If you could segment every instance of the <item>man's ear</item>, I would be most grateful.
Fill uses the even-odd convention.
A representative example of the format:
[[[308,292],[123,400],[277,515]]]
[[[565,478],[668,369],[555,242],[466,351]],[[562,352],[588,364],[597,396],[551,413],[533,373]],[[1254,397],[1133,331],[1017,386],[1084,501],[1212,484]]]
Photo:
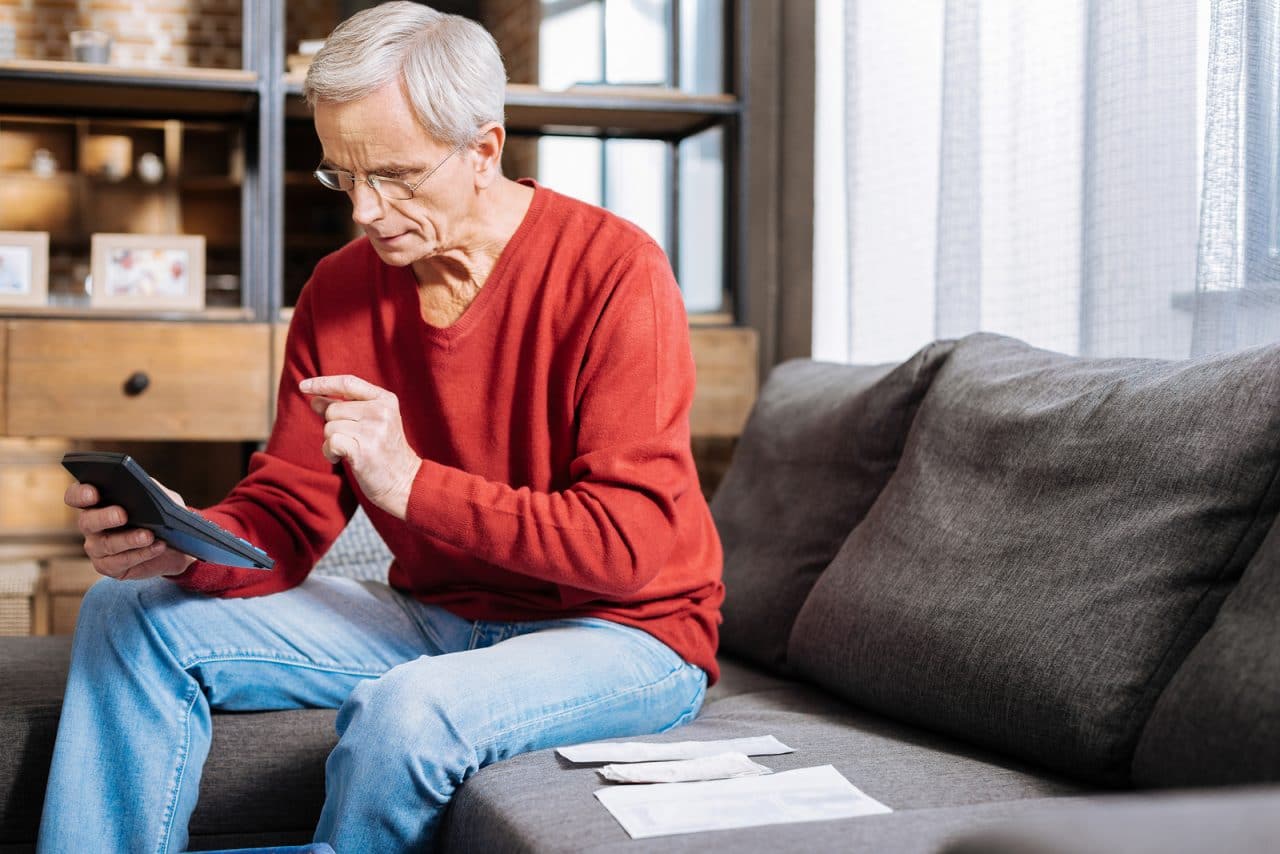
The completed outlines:
[[[495,183],[501,176],[501,157],[505,141],[505,128],[501,125],[494,123],[485,128],[472,146],[477,155],[474,160],[475,166],[475,179],[477,189],[484,189]]]

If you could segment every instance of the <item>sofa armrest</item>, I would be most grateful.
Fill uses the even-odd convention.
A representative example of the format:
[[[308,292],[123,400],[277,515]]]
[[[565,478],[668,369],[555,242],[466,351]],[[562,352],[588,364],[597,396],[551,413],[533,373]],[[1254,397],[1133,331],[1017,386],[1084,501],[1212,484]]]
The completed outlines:
[[[959,836],[943,849],[943,854],[1093,854],[1102,850],[1128,854],[1198,854],[1207,850],[1245,854],[1274,852],[1280,836],[1280,785],[1207,790],[1166,792],[1094,797],[1047,804],[1020,817]]]

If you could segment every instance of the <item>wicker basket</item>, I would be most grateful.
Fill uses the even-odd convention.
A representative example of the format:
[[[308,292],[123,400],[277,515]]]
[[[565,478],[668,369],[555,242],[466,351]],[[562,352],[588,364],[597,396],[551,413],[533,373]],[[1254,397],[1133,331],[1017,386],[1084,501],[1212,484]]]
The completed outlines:
[[[0,562],[0,636],[24,636],[38,633],[36,606],[42,597],[40,564],[33,560]]]

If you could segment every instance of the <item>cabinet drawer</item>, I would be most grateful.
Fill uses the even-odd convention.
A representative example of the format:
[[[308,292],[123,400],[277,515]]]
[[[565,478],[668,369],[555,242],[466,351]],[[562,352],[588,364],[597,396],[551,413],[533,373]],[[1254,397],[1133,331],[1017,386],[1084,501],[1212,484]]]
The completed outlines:
[[[270,331],[267,324],[253,324],[16,320],[8,322],[7,396],[7,431],[8,435],[114,439],[255,440],[267,436]]]

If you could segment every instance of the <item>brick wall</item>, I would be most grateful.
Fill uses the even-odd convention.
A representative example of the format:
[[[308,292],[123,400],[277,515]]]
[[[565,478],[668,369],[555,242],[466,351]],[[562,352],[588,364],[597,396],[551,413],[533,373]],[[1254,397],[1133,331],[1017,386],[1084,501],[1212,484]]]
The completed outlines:
[[[71,60],[68,32],[78,29],[99,29],[113,35],[112,64],[140,67],[185,66],[241,68],[241,0],[0,0],[0,23],[15,27],[17,59]]]
[[[518,83],[536,83],[538,75],[538,33],[541,11],[540,0],[479,0],[480,21],[493,36],[501,51],[509,80]]]
[[[103,30],[113,36],[112,62],[119,65],[148,67],[179,66],[241,68],[241,0],[0,0],[0,24],[15,27],[17,59],[71,60],[68,33],[81,28]],[[499,42],[511,81],[537,82],[537,30],[540,12],[540,0],[475,0],[482,21]],[[295,52],[299,40],[324,38],[342,19],[340,0],[287,0],[285,53]]]

